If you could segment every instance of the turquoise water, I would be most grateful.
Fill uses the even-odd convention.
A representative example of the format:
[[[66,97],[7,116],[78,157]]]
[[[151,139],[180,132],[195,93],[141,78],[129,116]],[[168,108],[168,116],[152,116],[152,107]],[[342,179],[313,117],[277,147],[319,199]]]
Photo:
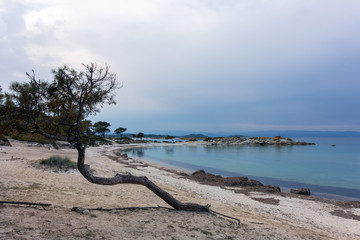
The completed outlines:
[[[284,189],[291,188],[309,187],[314,195],[326,197],[334,194],[340,197],[345,197],[360,200],[360,138],[298,138],[298,140],[317,143],[316,145],[304,146],[207,146],[200,145],[196,146],[168,146],[145,148],[139,148],[128,150],[130,156],[136,157],[162,165],[194,171],[201,169],[214,174],[220,174],[224,176],[247,176],[254,179],[259,180],[265,184],[276,185]]]

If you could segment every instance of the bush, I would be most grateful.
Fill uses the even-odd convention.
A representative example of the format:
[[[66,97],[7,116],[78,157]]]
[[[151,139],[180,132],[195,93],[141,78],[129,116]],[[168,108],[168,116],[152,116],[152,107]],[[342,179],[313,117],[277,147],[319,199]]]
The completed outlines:
[[[116,143],[121,144],[128,144],[136,142],[132,139],[128,137],[123,137],[119,139],[116,141]]]
[[[49,157],[51,158],[41,160],[40,163],[40,164],[44,165],[48,165],[49,167],[56,168],[63,170],[76,169],[77,167],[77,163],[73,161],[71,161],[68,157],[54,156]]]
[[[15,139],[16,140],[30,142],[36,142],[42,144],[50,144],[51,142],[50,140],[39,134],[34,134],[22,133],[20,134],[16,133],[12,135],[11,134],[11,138]]]
[[[112,142],[108,140],[101,136],[97,135],[85,135],[84,137],[83,135],[83,139],[88,145],[89,146],[94,146],[107,145],[111,145],[112,143]]]
[[[192,138],[187,141],[191,142],[195,142],[199,140]]]

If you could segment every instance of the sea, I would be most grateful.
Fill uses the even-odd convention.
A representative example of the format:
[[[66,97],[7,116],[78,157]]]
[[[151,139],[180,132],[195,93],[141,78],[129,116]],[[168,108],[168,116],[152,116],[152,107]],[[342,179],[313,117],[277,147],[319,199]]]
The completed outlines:
[[[355,200],[360,200],[360,138],[353,137],[347,138],[322,138],[292,138],[296,140],[315,143],[317,145],[273,146],[236,145],[224,146],[192,145],[173,145],[127,149],[127,155],[163,166],[188,172],[193,172],[202,169],[210,173],[224,176],[243,176],[260,181],[264,184],[279,186],[283,192],[287,192],[291,189],[309,188],[313,196],[346,201]]]

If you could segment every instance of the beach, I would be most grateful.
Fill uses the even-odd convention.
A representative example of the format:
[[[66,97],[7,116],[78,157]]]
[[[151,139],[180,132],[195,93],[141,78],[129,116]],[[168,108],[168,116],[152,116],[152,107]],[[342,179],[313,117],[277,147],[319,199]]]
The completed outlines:
[[[11,140],[11,147],[0,146],[0,201],[16,201],[52,204],[48,207],[5,204],[0,204],[0,239],[176,239],[360,239],[360,207],[358,202],[348,203],[311,197],[303,197],[287,194],[276,194],[248,191],[238,188],[205,185],[189,179],[182,173],[132,158],[128,159],[116,155],[114,151],[127,146],[119,145],[111,145],[96,147],[91,147],[86,150],[86,164],[90,165],[96,176],[112,177],[117,173],[148,177],[152,181],[181,201],[210,205],[212,210],[242,221],[240,226],[236,220],[213,214],[170,210],[168,205],[145,187],[131,184],[123,184],[112,186],[106,186],[91,184],[77,171],[61,172],[40,165],[39,161],[54,155],[66,156],[75,161],[77,157],[76,149],[65,148],[57,149]],[[108,211],[89,210],[89,214],[81,214],[70,210],[74,207],[111,209],[120,208],[124,209]]]

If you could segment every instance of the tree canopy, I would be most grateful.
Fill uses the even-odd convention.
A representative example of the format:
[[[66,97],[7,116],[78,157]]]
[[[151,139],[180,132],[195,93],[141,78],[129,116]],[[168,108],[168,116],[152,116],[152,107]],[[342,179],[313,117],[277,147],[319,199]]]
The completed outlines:
[[[127,128],[120,127],[116,129],[115,128],[115,132],[114,130],[115,134],[121,135],[119,136],[121,137],[124,132],[127,131]]]
[[[111,125],[110,123],[104,121],[100,121],[95,123],[94,122],[93,127],[94,131],[104,137],[106,132],[110,132],[110,129],[108,127],[112,126]]]
[[[144,138],[145,134],[141,132],[139,132],[136,137],[139,138]]]

